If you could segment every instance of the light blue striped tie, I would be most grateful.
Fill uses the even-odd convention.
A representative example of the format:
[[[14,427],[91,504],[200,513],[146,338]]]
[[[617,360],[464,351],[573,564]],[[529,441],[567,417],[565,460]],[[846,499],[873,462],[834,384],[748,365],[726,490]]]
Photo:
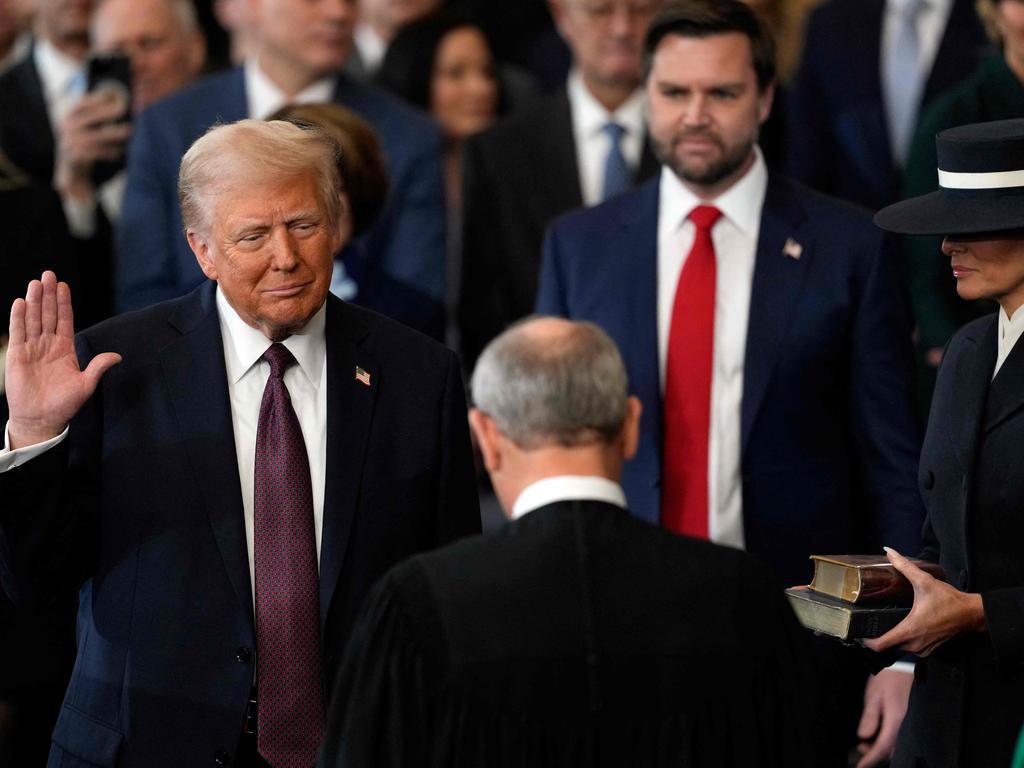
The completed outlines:
[[[606,200],[627,190],[631,182],[632,173],[621,150],[621,141],[627,129],[615,122],[609,122],[601,130],[609,138],[609,146],[605,161],[601,201]]]
[[[920,67],[920,41],[917,28],[918,18],[926,4],[924,0],[908,0],[898,8],[898,24],[892,47],[885,56],[882,85],[889,125],[889,135],[893,158],[897,166],[902,167],[905,162],[916,124],[924,83],[924,75]]]

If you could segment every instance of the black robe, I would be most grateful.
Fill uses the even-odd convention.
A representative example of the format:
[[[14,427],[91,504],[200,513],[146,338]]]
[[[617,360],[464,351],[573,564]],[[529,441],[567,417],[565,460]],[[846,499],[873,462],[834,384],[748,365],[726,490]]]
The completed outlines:
[[[807,642],[767,569],[743,552],[667,533],[600,502],[561,502],[541,508],[496,533],[465,540],[397,566],[377,585],[355,630],[333,696],[321,766],[661,766],[808,766],[801,723],[805,691],[800,659]]]

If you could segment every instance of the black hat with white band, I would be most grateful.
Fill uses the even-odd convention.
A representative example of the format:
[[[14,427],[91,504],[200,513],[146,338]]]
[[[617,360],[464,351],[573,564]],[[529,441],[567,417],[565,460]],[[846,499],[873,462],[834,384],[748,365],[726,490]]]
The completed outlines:
[[[1024,118],[960,126],[940,132],[936,138],[939,190],[891,205],[879,211],[874,218],[875,224],[883,229],[901,234],[922,235],[976,234],[1024,229]]]

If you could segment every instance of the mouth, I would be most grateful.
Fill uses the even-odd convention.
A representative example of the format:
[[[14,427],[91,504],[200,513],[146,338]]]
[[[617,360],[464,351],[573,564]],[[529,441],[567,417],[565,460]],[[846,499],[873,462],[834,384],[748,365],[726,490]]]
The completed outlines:
[[[952,271],[955,279],[960,279],[976,272],[976,269],[971,268],[960,265],[952,265]]]
[[[284,298],[295,296],[303,292],[310,283],[306,282],[295,283],[272,288],[264,289],[264,293],[273,297]]]

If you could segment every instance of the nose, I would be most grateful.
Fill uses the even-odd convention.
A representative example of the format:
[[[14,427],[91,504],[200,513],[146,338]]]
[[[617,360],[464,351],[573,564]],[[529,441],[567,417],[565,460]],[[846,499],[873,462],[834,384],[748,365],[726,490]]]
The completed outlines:
[[[688,127],[699,127],[704,126],[708,123],[707,104],[705,96],[697,91],[689,98],[682,116],[684,125]]]
[[[287,227],[276,228],[271,234],[270,240],[271,252],[271,268],[280,271],[291,271],[299,264],[297,245],[291,233]]]
[[[324,0],[323,4],[325,14],[332,20],[346,22],[354,20],[356,13],[356,0]]]
[[[633,14],[628,5],[623,4],[615,5],[609,24],[609,29],[611,33],[617,37],[627,36],[631,33],[633,18]]]
[[[966,249],[965,244],[951,236],[946,236],[943,240],[941,249],[945,256],[952,256],[959,253],[963,253]]]

